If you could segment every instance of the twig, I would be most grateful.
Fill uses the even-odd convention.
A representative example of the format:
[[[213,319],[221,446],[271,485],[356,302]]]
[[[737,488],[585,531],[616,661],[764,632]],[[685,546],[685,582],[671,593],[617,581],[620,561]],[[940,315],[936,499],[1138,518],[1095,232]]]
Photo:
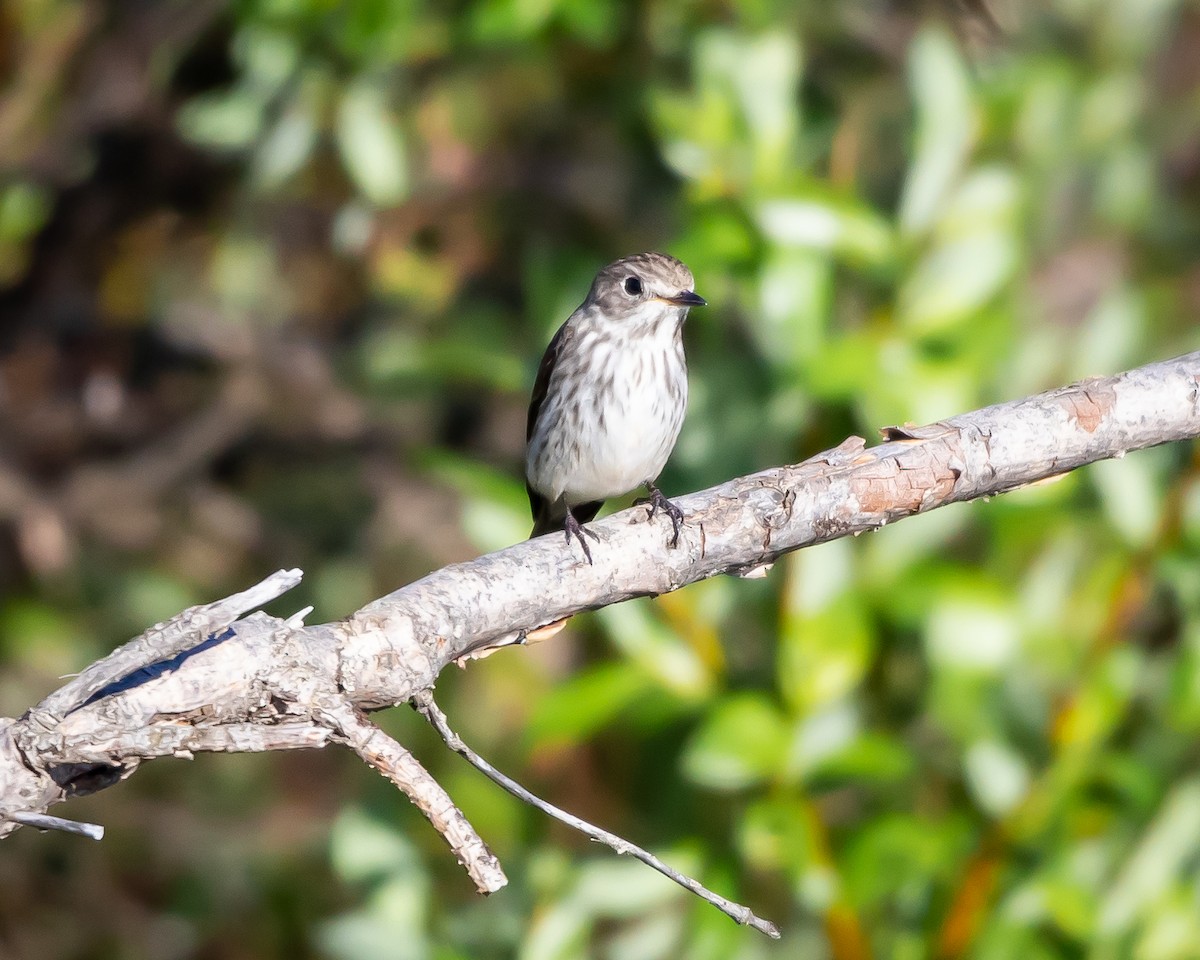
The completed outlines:
[[[507,879],[498,860],[442,787],[408,750],[367,719],[366,714],[347,703],[327,705],[320,713],[320,718],[328,721],[360,757],[403,791],[447,842],[482,894],[494,893],[507,885]]]
[[[53,830],[82,835],[97,841],[102,840],[104,833],[104,827],[100,825],[86,822],[74,821],[53,816],[29,811],[20,811],[5,815],[6,819],[41,830]]]
[[[620,837],[579,818],[538,797],[497,769],[467,746],[450,727],[444,713],[438,708],[429,691],[424,690],[412,698],[417,709],[435,729],[450,749],[459,754],[488,777],[516,797],[596,841],[608,846],[619,854],[632,856],[711,904],[740,924],[749,926],[775,939],[780,939],[780,931],[774,923],[757,916],[747,907],[733,902],[709,890],[697,881],[673,869],[651,853]]]
[[[166,755],[189,759],[197,752],[261,752],[323,748],[333,736],[327,727],[304,721],[285,721],[272,724],[234,723],[211,726],[199,726],[188,722],[165,720],[143,728],[143,736],[134,741],[118,722],[107,723],[100,721],[90,725],[86,732],[72,735],[46,734],[26,742],[26,748],[34,750],[42,761],[49,764],[112,764],[117,757],[124,762]]]

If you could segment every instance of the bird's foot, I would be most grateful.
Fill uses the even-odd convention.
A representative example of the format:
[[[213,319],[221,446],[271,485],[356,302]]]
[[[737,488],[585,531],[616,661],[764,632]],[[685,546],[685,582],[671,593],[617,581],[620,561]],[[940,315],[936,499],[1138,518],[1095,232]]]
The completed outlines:
[[[590,537],[599,543],[598,535],[578,522],[568,509],[564,523],[564,531],[566,539],[569,545],[573,536],[577,539],[590,566],[593,562],[591,553],[585,537]]]
[[[648,504],[650,508],[648,512],[648,520],[652,520],[660,509],[668,516],[672,524],[673,534],[668,546],[674,549],[678,544],[680,529],[684,519],[684,515],[681,509],[671,501],[652,483],[646,483],[650,496],[634,500],[635,505]]]

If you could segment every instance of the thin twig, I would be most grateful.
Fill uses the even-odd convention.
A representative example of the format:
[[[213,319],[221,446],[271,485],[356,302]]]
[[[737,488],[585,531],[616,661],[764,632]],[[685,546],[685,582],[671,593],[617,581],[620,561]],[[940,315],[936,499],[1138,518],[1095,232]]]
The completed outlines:
[[[780,931],[774,923],[757,916],[748,908],[724,898],[709,890],[697,881],[673,869],[649,852],[622,838],[577,817],[536,796],[471,750],[450,727],[444,713],[438,708],[429,691],[425,690],[412,698],[416,708],[436,730],[450,749],[459,754],[488,777],[516,797],[596,841],[607,845],[619,854],[632,856],[711,904],[740,924],[749,926],[775,939],[780,939]]]
[[[74,821],[30,811],[21,811],[7,814],[5,818],[40,830],[53,830],[82,835],[97,841],[102,840],[104,833],[104,827],[100,825],[86,822]]]

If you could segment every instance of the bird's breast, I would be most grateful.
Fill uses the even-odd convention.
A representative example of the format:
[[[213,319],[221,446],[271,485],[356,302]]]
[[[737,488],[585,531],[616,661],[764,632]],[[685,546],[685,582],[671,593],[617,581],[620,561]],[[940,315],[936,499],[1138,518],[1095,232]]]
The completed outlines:
[[[571,469],[562,476],[563,492],[570,503],[620,496],[657,477],[672,451],[681,428],[687,401],[687,373],[682,348],[676,336],[649,339],[650,343],[609,343],[592,351],[594,365],[592,374],[581,379],[588,386],[578,392],[579,409],[571,419],[578,424],[578,455]]]

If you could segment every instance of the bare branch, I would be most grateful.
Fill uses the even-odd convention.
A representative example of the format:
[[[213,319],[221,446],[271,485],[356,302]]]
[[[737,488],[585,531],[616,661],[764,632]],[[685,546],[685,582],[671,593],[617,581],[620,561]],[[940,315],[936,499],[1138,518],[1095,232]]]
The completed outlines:
[[[502,889],[508,881],[498,860],[445,791],[411,753],[369,720],[363,713],[346,703],[329,708],[326,712],[330,721],[360,757],[403,791],[445,839],[474,882],[479,893],[490,894]]]
[[[857,437],[802,464],[774,468],[675,500],[687,517],[676,549],[667,549],[670,522],[637,507],[590,525],[600,539],[588,565],[557,536],[544,537],[432,573],[335,623],[305,627],[299,614],[285,620],[246,611],[284,592],[299,579],[298,571],[282,571],[247,592],[191,610],[149,631],[84,671],[20,719],[0,717],[0,838],[68,797],[104,789],[131,775],[142,760],[203,750],[248,751],[320,746],[342,740],[409,794],[441,831],[482,889],[499,889],[504,876],[482,842],[416,760],[368,721],[362,711],[405,702],[431,689],[444,667],[521,640],[531,632],[579,612],[635,597],[662,594],[713,575],[764,576],[781,553],[867,530],[937,507],[1003,492],[1137,449],[1200,436],[1200,351],[1106,378],[1100,378],[920,427],[888,428],[885,443],[869,449]]]
[[[232,723],[215,726],[198,725],[194,720],[165,720],[146,727],[138,737],[132,737],[119,721],[108,724],[97,722],[67,736],[47,735],[25,741],[25,746],[47,762],[59,764],[112,764],[115,760],[123,764],[164,756],[188,759],[198,752],[261,752],[321,748],[330,742],[333,733],[329,728],[302,721],[283,721],[268,725],[261,723]]]
[[[485,775],[512,795],[596,841],[605,844],[619,854],[633,857],[717,908],[740,924],[749,926],[775,939],[780,937],[779,928],[773,923],[757,916],[747,907],[733,902],[709,890],[696,880],[675,870],[646,850],[612,833],[583,820],[540,798],[500,771],[466,745],[450,727],[444,713],[438,708],[429,691],[423,691],[414,698],[414,704],[452,750],[462,756]]]
[[[1200,351],[1107,378],[1097,378],[1021,400],[990,407],[919,428],[888,428],[889,441],[869,449],[856,437],[801,464],[774,468],[675,500],[687,516],[677,549],[666,549],[670,523],[663,518],[646,523],[646,508],[634,508],[590,524],[602,542],[592,548],[595,564],[583,563],[578,552],[565,549],[560,535],[538,538],[464,564],[451,565],[364,607],[346,623],[362,640],[345,651],[348,682],[382,676],[390,681],[379,688],[366,684],[351,691],[357,702],[378,705],[399,702],[397,685],[408,687],[412,681],[391,671],[397,639],[426,638],[422,651],[434,659],[434,673],[448,661],[519,641],[525,632],[574,614],[640,596],[655,596],[719,574],[748,575],[795,549],[862,532],[948,504],[1000,494],[1091,463],[1155,445],[1200,437]]]
[[[98,841],[103,838],[104,830],[102,826],[85,822],[74,821],[44,814],[20,811],[8,815],[9,820],[44,831],[54,830],[81,835]]]
[[[287,592],[300,582],[302,573],[295,569],[278,571],[251,588],[216,602],[188,609],[165,623],[156,625],[89,667],[39,704],[31,713],[32,722],[50,725],[104,689],[136,671],[168,660],[178,654],[192,649],[248,611],[255,609]]]

